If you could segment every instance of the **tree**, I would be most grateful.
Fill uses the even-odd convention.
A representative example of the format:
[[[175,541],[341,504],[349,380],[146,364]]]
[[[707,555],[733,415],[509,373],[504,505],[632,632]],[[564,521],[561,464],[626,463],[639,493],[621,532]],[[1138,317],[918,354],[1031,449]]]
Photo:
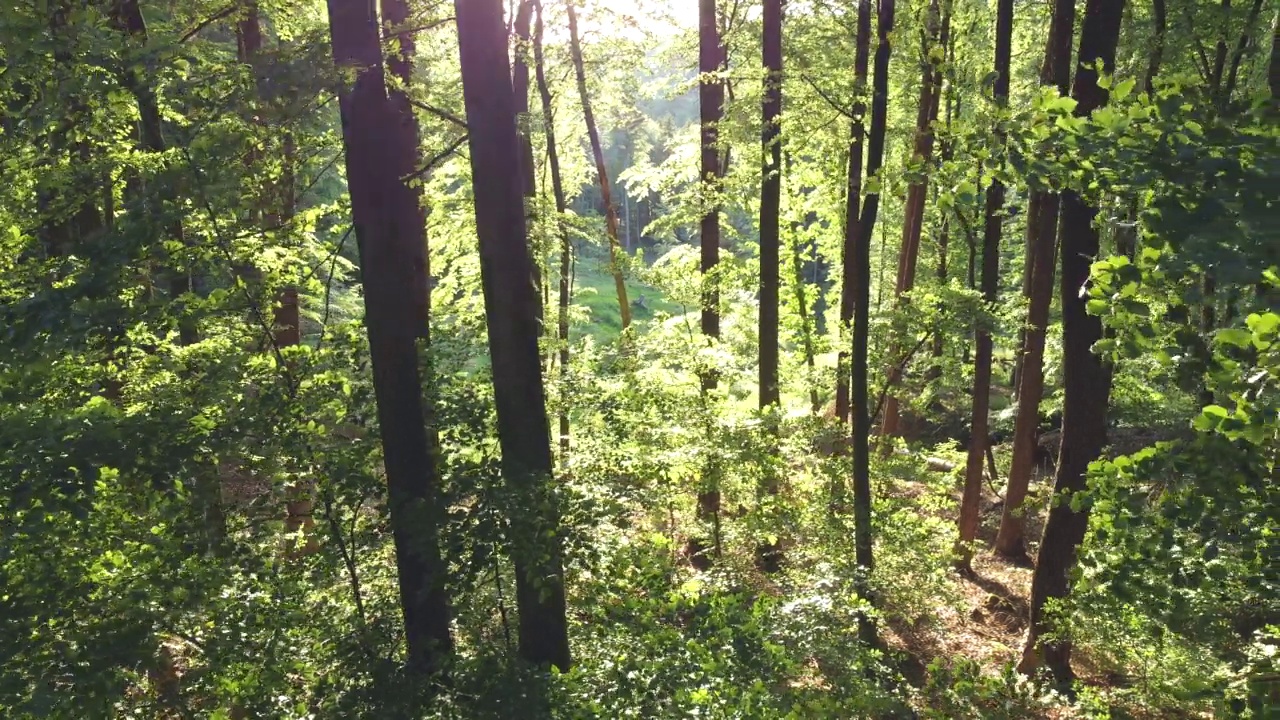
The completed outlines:
[[[560,393],[558,415],[559,444],[562,464],[566,463],[570,445],[570,425],[568,411],[568,375],[570,358],[569,335],[569,311],[572,289],[571,272],[572,248],[564,217],[567,206],[554,124],[553,99],[546,77],[543,44],[544,27],[541,0],[533,0],[537,16],[533,39],[536,79],[541,103],[548,165],[550,170],[556,215],[555,228],[560,241],[557,328],[557,338],[559,350]]]
[[[1055,500],[1048,517],[1033,576],[1030,603],[1030,627],[1018,670],[1029,674],[1045,664],[1063,682],[1071,678],[1069,639],[1042,644],[1041,637],[1049,628],[1045,612],[1048,601],[1065,597],[1069,588],[1069,574],[1088,525],[1088,507],[1076,508],[1071,496],[1084,489],[1087,467],[1099,456],[1106,441],[1107,412],[1111,387],[1111,369],[1091,348],[1102,336],[1101,319],[1088,313],[1086,296],[1080,292],[1090,276],[1090,266],[1099,250],[1099,234],[1094,224],[1098,210],[1073,189],[1062,193],[1060,236],[1062,263],[1060,298],[1063,311],[1064,373],[1064,402],[1061,446],[1054,486]],[[1085,116],[1107,103],[1108,91],[1099,85],[1095,61],[1101,60],[1105,72],[1110,72],[1114,64],[1124,3],[1116,0],[1089,0],[1086,6],[1078,54],[1079,61],[1072,89],[1076,116]]]
[[[359,244],[367,326],[377,408],[389,494],[391,519],[410,664],[419,673],[432,674],[439,670],[452,648],[449,601],[445,589],[438,534],[440,511],[436,476],[423,414],[423,397],[415,338],[420,333],[416,318],[403,312],[405,307],[416,307],[414,254],[401,238],[421,233],[421,227],[405,219],[418,217],[414,193],[398,174],[404,162],[394,156],[400,147],[385,138],[397,137],[399,120],[389,101],[384,76],[378,19],[370,3],[359,0],[328,0],[332,54],[339,69],[354,74],[354,80],[341,88],[339,97],[353,222]]]
[[[760,410],[768,410],[780,406],[779,364],[780,217],[782,168],[781,159],[781,117],[783,76],[782,37],[783,0],[765,0],[763,16],[763,61],[765,70],[763,96],[761,201],[759,216],[760,238],[760,261],[758,339],[759,376],[758,397]],[[782,557],[779,540],[761,543],[757,548],[757,565],[769,572],[777,571]],[[777,495],[778,479],[769,473],[762,482],[762,490],[767,495]]]
[[[1024,504],[1035,462],[1039,422],[1039,406],[1043,394],[1045,337],[1052,299],[1059,203],[1059,195],[1046,189],[1032,190],[1028,203],[1026,248],[1030,256],[1031,278],[1024,284],[1028,305],[1026,325],[1018,365],[1017,406],[1011,463],[1000,525],[994,547],[995,554],[1020,561],[1026,557],[1023,526]],[[1069,91],[1075,0],[1055,0],[1041,72],[1041,85],[1056,87],[1063,96]]]
[[[700,170],[704,202],[709,204],[700,221],[700,270],[702,274],[701,332],[711,343],[720,338],[720,303],[719,282],[717,277],[721,242],[719,193],[723,172],[720,160],[719,124],[723,118],[724,90],[723,80],[715,76],[722,70],[723,54],[717,16],[716,0],[699,0],[699,48]],[[719,469],[709,462],[704,470],[703,487],[698,491],[696,513],[700,521],[711,524],[712,550],[717,557],[721,554]],[[709,368],[703,371],[701,381],[704,396],[718,385],[717,369]],[[706,551],[701,541],[694,540],[690,547],[692,557],[703,556]]]
[[[910,162],[912,178],[905,204],[903,234],[895,292],[895,301],[901,302],[902,295],[913,290],[923,224],[934,141],[933,126],[937,119],[942,83],[941,67],[945,54],[935,57],[934,48],[947,48],[950,22],[950,2],[946,6],[939,24],[939,6],[937,0],[930,0],[927,22],[927,31],[922,44],[922,54],[924,58],[913,151]],[[900,408],[898,398],[891,392],[886,396],[881,432],[886,438],[899,433]],[[891,367],[886,381],[891,389],[901,382],[903,363]],[[901,350],[896,347],[892,355],[895,361]]]
[[[868,192],[859,222],[859,233],[854,255],[853,286],[856,290],[851,360],[852,367],[851,402],[853,419],[852,447],[856,563],[861,573],[859,592],[865,600],[874,599],[866,581],[874,569],[870,475],[870,442],[871,416],[867,371],[870,321],[870,250],[879,204],[879,188],[874,192]],[[887,117],[889,82],[889,66],[895,7],[894,0],[879,0],[877,29],[878,39],[873,80],[872,115],[868,145],[867,178],[877,178],[883,163]],[[877,633],[874,622],[864,614],[859,617],[859,636],[863,643],[872,646],[877,645]]]
[[[865,122],[866,106],[865,97],[870,43],[871,11],[871,0],[859,0],[855,44],[854,83],[857,96],[850,113],[853,117],[848,159],[848,171],[845,194],[845,219],[843,231],[843,280],[840,299],[840,328],[849,327],[853,317],[856,299],[869,297],[869,288],[856,288],[853,279],[857,276],[856,263],[857,244],[860,234],[863,148],[866,131]],[[850,406],[850,354],[843,349],[838,353],[835,408],[837,417],[844,423],[849,422]]]
[[[959,517],[958,562],[962,569],[969,570],[971,555],[969,545],[976,539],[979,521],[984,464],[989,442],[989,411],[991,384],[993,344],[990,325],[981,320],[977,327],[970,432],[964,488]],[[999,259],[1005,197],[1005,186],[997,176],[987,189],[982,254],[982,290],[984,303],[993,310],[998,298],[999,272]],[[1013,20],[1013,0],[1000,0],[997,7],[997,18],[993,94],[994,100],[999,110],[1006,110],[1008,102]],[[995,142],[1002,144],[1006,135],[998,129]]]
[[[570,38],[570,46],[584,118],[596,168],[597,177],[605,210],[607,231],[610,245],[610,269],[612,273],[618,298],[621,322],[624,333],[631,325],[631,311],[621,265],[622,251],[619,240],[619,223],[616,209],[612,202],[611,186],[605,161],[599,133],[588,92],[585,69],[575,7],[576,0],[566,0]]]
[[[570,664],[558,505],[551,483],[553,466],[538,343],[538,295],[531,280],[533,263],[527,241],[519,165],[519,145],[501,0],[455,0],[464,96],[467,118],[486,317],[504,477],[517,501],[511,506],[517,601],[519,608],[519,654],[530,663],[569,670]]]
[[[763,58],[765,70],[763,102],[762,144],[763,156],[760,212],[759,216],[760,244],[759,383],[759,404],[762,409],[779,403],[778,355],[779,341],[779,249],[781,181],[782,170],[781,163],[782,47],[782,0],[764,0]]]

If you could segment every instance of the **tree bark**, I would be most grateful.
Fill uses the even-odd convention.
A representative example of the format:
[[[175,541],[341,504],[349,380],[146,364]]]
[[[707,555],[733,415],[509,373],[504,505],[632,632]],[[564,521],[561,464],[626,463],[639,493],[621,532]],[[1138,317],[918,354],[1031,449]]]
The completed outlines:
[[[854,299],[854,320],[852,336],[851,411],[853,419],[852,446],[855,532],[855,561],[860,571],[858,593],[869,602],[876,601],[868,581],[874,569],[872,523],[873,514],[869,466],[871,411],[868,400],[869,393],[867,364],[868,358],[871,246],[881,193],[877,190],[867,194],[859,224],[859,232],[854,254],[854,287],[858,292]],[[877,177],[883,163],[888,107],[890,43],[895,11],[894,0],[879,0],[877,29],[878,37],[873,81],[872,112],[866,173],[868,178]],[[859,638],[869,646],[877,645],[877,630],[871,618],[864,614],[859,616]]]
[[[717,271],[720,249],[720,204],[717,198],[721,188],[722,172],[718,128],[723,116],[724,86],[721,80],[710,76],[721,71],[724,60],[722,50],[715,0],[699,0],[699,84],[701,163],[701,179],[705,202],[711,203],[700,221],[700,268],[702,276],[701,332],[711,344],[720,338],[720,297]],[[699,521],[710,525],[712,554],[717,557],[721,556],[719,468],[709,461],[704,470],[703,485],[697,494],[696,516]],[[702,375],[701,382],[704,393],[718,387],[718,373],[716,368],[706,368]],[[703,540],[696,539],[689,545],[690,555],[709,565]]]
[[[396,51],[387,58],[387,68],[396,81],[388,86],[388,95],[396,123],[396,171],[400,178],[407,178],[418,170],[423,161],[420,142],[420,128],[408,94],[416,51],[415,31],[410,27],[410,11],[406,0],[380,0],[384,30],[387,39],[394,38]],[[429,338],[430,294],[428,278],[430,274],[429,249],[426,233],[426,210],[420,185],[407,186],[414,201],[401,207],[403,214],[401,240],[406,246],[406,255],[412,259],[413,311],[419,337]],[[429,423],[430,431],[434,435],[434,423]]]
[[[1046,664],[1059,680],[1070,681],[1070,640],[1041,645],[1041,636],[1050,628],[1044,613],[1047,601],[1067,597],[1070,572],[1075,563],[1077,549],[1087,529],[1088,509],[1073,510],[1069,496],[1084,489],[1088,465],[1099,456],[1106,440],[1106,425],[1111,382],[1111,370],[1091,348],[1103,336],[1101,319],[1086,312],[1087,297],[1080,293],[1089,278],[1091,263],[1099,250],[1099,235],[1093,224],[1098,210],[1073,191],[1063,192],[1061,217],[1062,275],[1060,288],[1064,327],[1064,403],[1061,447],[1055,483],[1056,502],[1050,511],[1033,576],[1030,603],[1030,626],[1019,670],[1028,674]],[[1077,102],[1076,115],[1085,116],[1106,103],[1108,93],[1098,85],[1094,61],[1100,57],[1107,72],[1113,69],[1124,3],[1120,0],[1087,0],[1072,96]]]
[[[782,0],[764,0],[763,27],[763,60],[765,72],[763,95],[762,142],[762,178],[759,222],[760,228],[759,343],[759,407],[763,409],[780,402],[778,369],[779,326],[779,260],[780,230],[779,223],[781,188],[781,146],[780,131],[782,96]]]
[[[939,25],[939,0],[930,0],[927,34],[921,51],[926,60],[923,68],[912,159],[911,164],[919,163],[921,175],[909,184],[905,207],[902,244],[895,290],[895,302],[902,303],[902,295],[913,290],[929,180],[929,165],[933,154],[934,134],[932,127],[937,118],[942,77],[941,64],[931,61],[931,48],[939,42],[945,48],[948,40],[950,17],[950,2]],[[887,380],[890,391],[886,398],[881,429],[882,436],[891,437],[899,435],[900,417],[900,403],[892,389],[902,381],[903,368],[895,366],[889,369]],[[900,355],[899,343],[895,342],[891,358]]]
[[[546,77],[542,42],[544,27],[540,0],[533,0],[537,15],[533,41],[536,77],[543,115],[547,157],[552,183],[553,197],[557,214],[555,226],[560,243],[557,329],[559,348],[559,375],[560,391],[558,417],[559,445],[562,467],[566,465],[570,446],[570,423],[568,413],[568,377],[570,357],[569,334],[569,311],[572,289],[571,263],[572,259],[572,247],[564,218],[567,207],[554,124],[553,100]]]
[[[863,148],[866,131],[865,124],[866,104],[865,99],[871,31],[871,0],[859,0],[855,46],[855,91],[857,95],[851,114],[853,118],[849,151],[843,242],[843,276],[839,312],[841,332],[850,327],[853,319],[856,298],[868,298],[868,288],[859,288],[854,285],[856,274],[856,251],[860,230],[860,212],[862,181]],[[850,352],[843,349],[838,353],[836,391],[836,415],[843,425],[850,421]]]
[[[762,177],[759,221],[760,231],[760,263],[758,324],[759,408],[763,410],[780,405],[779,364],[780,209],[781,193],[781,118],[783,71],[782,38],[783,0],[763,0],[763,59],[764,71],[762,112]],[[760,543],[756,549],[757,566],[766,572],[775,572],[780,569],[782,557],[780,541]],[[776,495],[779,489],[777,476],[767,472],[761,483],[761,491],[766,495]],[[768,431],[776,437],[776,427],[771,426]]]
[[[354,83],[341,89],[339,96],[353,222],[359,248],[374,387],[388,486],[390,511],[410,667],[422,675],[438,673],[452,648],[449,604],[443,581],[445,571],[440,554],[438,526],[442,511],[426,427],[416,341],[420,325],[403,309],[415,306],[414,257],[401,237],[422,231],[416,222],[405,227],[405,218],[415,216],[416,194],[401,180],[397,145],[386,140],[397,136],[399,119],[387,95],[377,15],[366,0],[327,0],[334,62],[342,70],[354,72]]]
[[[566,0],[572,60],[574,64],[578,88],[604,206],[610,246],[611,269],[618,298],[622,328],[625,334],[631,323],[631,311],[621,265],[622,250],[619,241],[619,224],[616,210],[612,201],[611,185],[604,159],[600,137],[593,113],[587,86],[583,56],[579,34],[576,12],[574,4],[577,0]]]
[[[993,341],[989,322],[980,322],[977,327],[971,414],[971,427],[964,487],[958,525],[957,556],[960,569],[970,570],[971,553],[970,544],[976,539],[980,518],[981,493],[989,442],[989,408],[992,367]],[[982,289],[984,304],[993,312],[998,298],[1000,245],[1002,237],[1003,209],[1005,198],[1005,187],[999,179],[993,179],[986,193],[986,200],[982,258]],[[1004,109],[1008,102],[1013,20],[1013,0],[998,0],[993,95],[998,108]],[[1005,139],[1004,131],[996,130],[996,143],[1003,146]]]
[[[510,520],[516,548],[514,559],[520,634],[519,653],[528,663],[568,670],[570,666],[558,501],[552,483],[552,458],[539,351],[538,295],[532,281],[532,261],[527,241],[519,165],[519,148],[501,0],[455,0],[464,96],[468,122],[476,218],[503,474],[516,500]]]
[[[518,137],[520,144],[520,170],[525,203],[526,227],[530,234],[529,243],[535,258],[534,271],[534,281],[540,298],[544,295],[545,285],[542,268],[544,251],[535,234],[535,225],[537,218],[535,163],[533,149],[529,99],[530,83],[529,59],[531,40],[530,29],[533,11],[533,0],[520,0],[513,24],[513,31],[516,42],[512,66],[512,88],[516,106]],[[539,323],[543,320],[543,302],[539,302]]]
[[[995,554],[1012,560],[1025,561],[1026,555],[1024,536],[1024,504],[1035,464],[1039,422],[1039,409],[1044,383],[1043,365],[1046,333],[1052,301],[1057,244],[1056,237],[1060,199],[1058,193],[1033,189],[1028,203],[1027,248],[1032,260],[1032,276],[1024,288],[1029,292],[1027,317],[1019,364],[1017,401],[1012,458],[1001,521],[994,547]],[[1064,95],[1069,91],[1075,13],[1075,0],[1055,0],[1041,75],[1041,85],[1053,85]]]

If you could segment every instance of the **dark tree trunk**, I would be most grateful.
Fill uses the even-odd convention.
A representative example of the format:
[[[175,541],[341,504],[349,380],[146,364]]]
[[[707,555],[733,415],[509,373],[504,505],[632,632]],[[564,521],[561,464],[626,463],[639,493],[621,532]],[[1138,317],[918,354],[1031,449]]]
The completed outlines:
[[[759,355],[759,407],[763,410],[780,404],[779,371],[779,283],[781,174],[781,118],[783,71],[782,38],[783,0],[764,0],[763,17],[763,60],[765,71],[763,94],[762,154],[762,177],[760,211],[760,263],[758,351]],[[776,541],[757,546],[757,564],[765,571],[776,571],[780,568],[781,556],[780,543]],[[764,494],[777,495],[778,479],[768,474],[761,483]]]
[[[853,119],[849,152],[843,243],[843,278],[840,301],[840,325],[842,334],[852,323],[856,298],[869,298],[869,288],[857,288],[853,283],[856,276],[856,248],[860,232],[860,214],[866,105],[865,99],[871,31],[871,0],[859,0],[855,46],[855,91],[858,95],[852,109]],[[836,415],[842,423],[848,423],[850,416],[850,382],[851,372],[849,351],[842,348],[838,355],[836,390]]]
[[[779,221],[781,186],[781,148],[780,129],[782,98],[782,0],[764,0],[763,58],[765,70],[763,110],[762,152],[763,156],[760,215],[759,355],[759,406],[763,409],[779,403],[778,353],[779,343]]]
[[[512,28],[516,41],[512,70],[512,88],[516,107],[518,136],[520,144],[520,166],[522,186],[525,201],[526,229],[530,234],[529,243],[535,258],[533,278],[540,298],[544,297],[546,289],[542,268],[545,251],[537,239],[535,224],[537,219],[536,186],[535,174],[536,168],[533,151],[529,98],[530,86],[529,60],[531,51],[531,40],[530,29],[533,11],[533,0],[520,0]],[[541,325],[543,318],[544,300],[540,300],[538,317]]]
[[[572,249],[564,218],[567,207],[553,118],[553,100],[546,77],[542,44],[544,27],[540,0],[533,0],[537,14],[533,43],[536,77],[543,115],[548,165],[550,170],[556,213],[555,226],[560,243],[557,327],[559,350],[560,393],[558,415],[559,446],[562,466],[566,465],[570,446],[570,426],[568,412],[568,377],[570,357],[569,336],[569,311],[572,289],[571,265]]]
[[[1167,32],[1167,13],[1166,0],[1153,0],[1154,27],[1151,53],[1143,85],[1144,91],[1151,95],[1154,88],[1154,81],[1160,70],[1163,61]]]
[[[406,228],[404,219],[415,216],[416,194],[399,177],[403,160],[394,156],[400,147],[386,138],[397,136],[400,121],[387,95],[377,15],[366,0],[327,0],[334,60],[339,69],[356,71],[353,84],[342,89],[339,96],[353,221],[359,248],[375,395],[388,485],[390,511],[410,665],[418,673],[434,674],[451,652],[450,613],[437,533],[442,511],[423,413],[423,397],[416,340],[420,323],[403,309],[416,306],[414,256],[401,238],[422,231],[415,221]]]
[[[859,294],[853,299],[855,304],[852,343],[851,413],[853,418],[852,447],[855,533],[855,561],[861,572],[858,589],[863,598],[874,603],[874,596],[868,582],[873,569],[872,503],[869,462],[871,421],[867,367],[868,357],[870,285],[870,251],[880,198],[879,191],[868,193],[860,218],[855,257],[853,283]],[[880,171],[883,162],[888,106],[890,43],[895,11],[894,0],[880,0],[878,15],[878,40],[873,81],[872,112],[866,173],[870,178]],[[859,617],[859,638],[871,647],[877,644],[877,632],[873,620],[864,614]]]
[[[558,501],[552,483],[552,457],[539,352],[538,295],[531,281],[533,263],[527,243],[519,165],[519,148],[501,0],[455,0],[464,96],[468,122],[477,229],[504,477],[515,498],[510,519],[516,550],[514,559],[519,610],[520,654],[528,662],[567,671],[570,666]]]
[[[905,206],[903,232],[895,290],[895,302],[902,302],[901,296],[913,290],[920,245],[934,141],[933,125],[937,118],[942,77],[941,63],[928,62],[923,67],[911,164],[920,164],[922,174],[909,185]],[[901,382],[904,366],[895,364],[889,369],[887,380],[891,392],[887,395],[884,405],[881,432],[884,437],[897,436],[900,425],[900,402],[892,389]],[[928,32],[922,48],[922,56],[929,58],[932,45],[940,42],[945,49],[948,39],[950,5],[939,26],[939,8],[937,0],[931,0],[928,12]],[[895,341],[891,357],[895,363],[901,352],[901,343]]]
[[[604,159],[601,142],[590,101],[574,3],[578,0],[566,0],[570,38],[570,45],[583,112],[595,164],[605,212],[610,245],[611,268],[619,303],[622,328],[625,334],[631,323],[631,310],[621,266],[622,250],[619,241],[619,224],[616,210],[612,201],[611,185]]]
[[[994,547],[996,554],[1014,560],[1026,560],[1024,533],[1024,504],[1034,466],[1038,446],[1039,406],[1043,393],[1043,366],[1045,339],[1052,299],[1057,245],[1056,238],[1060,199],[1058,194],[1042,190],[1033,190],[1029,200],[1027,216],[1027,250],[1032,260],[1032,276],[1024,286],[1028,291],[1027,329],[1023,335],[1019,366],[1013,454],[1001,521]],[[1040,78],[1042,85],[1054,85],[1063,96],[1069,91],[1075,15],[1075,0],[1055,0]]]
[[[1111,372],[1103,359],[1092,352],[1092,347],[1102,336],[1101,319],[1086,312],[1087,297],[1079,292],[1088,280],[1091,264],[1099,250],[1099,235],[1093,224],[1098,209],[1071,190],[1062,194],[1060,238],[1062,259],[1061,297],[1064,327],[1064,407],[1060,454],[1055,481],[1055,500],[1046,525],[1033,577],[1030,602],[1030,627],[1019,670],[1027,674],[1046,664],[1060,681],[1071,679],[1069,640],[1042,645],[1041,636],[1049,629],[1044,612],[1048,600],[1066,597],[1069,589],[1069,574],[1076,561],[1075,554],[1088,526],[1088,509],[1073,511],[1068,496],[1084,489],[1087,466],[1098,457],[1105,443]],[[1124,3],[1120,0],[1087,0],[1072,96],[1077,102],[1076,115],[1085,116],[1106,103],[1107,92],[1098,85],[1094,61],[1101,58],[1108,73],[1113,69]]]
[[[717,271],[720,248],[720,204],[718,200],[722,175],[718,128],[723,116],[724,86],[720,79],[713,79],[711,75],[721,71],[723,60],[715,0],[699,0],[699,101],[700,105],[701,179],[704,196],[710,204],[700,222],[702,290],[701,331],[711,343],[720,337],[720,298]],[[704,468],[703,486],[698,493],[696,514],[699,521],[710,525],[712,554],[717,557],[721,556],[719,468],[712,462]],[[715,368],[706,368],[701,377],[703,391],[715,389],[718,383],[718,373]],[[695,539],[690,546],[690,555],[709,565],[703,540]]]
[[[986,322],[980,322],[976,331],[975,353],[970,432],[964,488],[958,525],[958,562],[962,569],[969,570],[971,555],[969,546],[976,539],[980,518],[981,494],[989,441],[989,407],[992,366],[993,342],[990,325]],[[987,190],[982,255],[982,290],[984,303],[993,312],[998,298],[1000,245],[1002,237],[1003,211],[1006,189],[1000,180],[994,179]],[[1004,107],[1008,101],[1013,19],[1013,0],[998,0],[993,94],[996,105]],[[997,143],[1004,144],[1004,134],[997,131]]]
[[[386,66],[396,80],[388,88],[388,94],[396,125],[395,171],[399,177],[405,178],[418,171],[423,160],[420,145],[420,128],[408,95],[416,52],[416,39],[414,30],[410,27],[411,17],[407,0],[381,0],[382,16],[386,38],[395,38],[397,51],[389,56]],[[426,234],[426,211],[420,187],[416,184],[409,187],[413,202],[400,208],[402,213],[400,241],[405,244],[406,257],[412,258],[413,302],[414,322],[418,323],[418,335],[427,339],[430,310],[429,276],[430,272],[428,245]],[[430,424],[430,432],[434,435],[434,424]]]
[[[716,11],[716,0],[699,0],[699,70],[701,77],[699,87],[701,146],[701,180],[705,198],[716,198],[720,188],[721,173],[718,126],[722,118],[724,99],[723,82],[709,77],[721,69],[721,50]],[[701,323],[702,333],[709,338],[720,338],[719,291],[715,271],[719,262],[720,240],[719,201],[712,201],[700,221],[701,265],[703,288]],[[714,373],[706,373],[703,378],[703,388],[710,389],[716,386],[717,379]]]
[[[945,136],[940,149],[940,158],[942,163],[947,164],[952,158],[954,147],[954,140],[951,134],[953,118],[959,116],[961,107],[961,97],[954,92],[954,87],[949,85],[946,94],[944,122]],[[945,287],[948,278],[951,224],[950,214],[943,213],[939,235],[936,274],[939,287]],[[944,333],[938,332],[934,334],[931,351],[934,362],[930,370],[930,379],[935,380],[942,376],[945,345],[946,339]],[[954,37],[948,46],[948,62],[954,62]]]

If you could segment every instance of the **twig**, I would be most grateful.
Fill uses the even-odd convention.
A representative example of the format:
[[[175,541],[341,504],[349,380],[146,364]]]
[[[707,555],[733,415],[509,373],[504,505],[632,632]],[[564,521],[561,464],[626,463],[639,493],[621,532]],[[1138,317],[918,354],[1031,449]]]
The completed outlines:
[[[233,3],[215,14],[199,23],[179,38],[178,44],[186,42],[194,37],[210,25],[235,13],[237,9],[237,5]]]
[[[464,133],[447,147],[445,150],[428,160],[423,166],[412,173],[405,178],[407,180],[415,179],[428,173],[436,167],[440,163],[456,152],[469,138],[469,134]]]
[[[423,111],[454,124],[464,130],[468,129],[467,121],[463,118],[446,110],[412,99],[408,99],[410,105]]]
[[[878,417],[889,392],[895,384],[892,379],[900,376],[906,366],[915,355],[934,335],[936,331],[930,331],[924,335],[910,351],[897,363],[892,367],[889,375],[886,379],[885,385],[881,390],[873,413],[868,418],[872,420]]]

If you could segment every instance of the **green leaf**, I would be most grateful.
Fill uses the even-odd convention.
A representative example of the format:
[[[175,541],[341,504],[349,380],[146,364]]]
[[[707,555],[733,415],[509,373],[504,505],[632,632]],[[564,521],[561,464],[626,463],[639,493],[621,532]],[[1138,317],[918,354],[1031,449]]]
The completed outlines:
[[[1247,331],[1239,328],[1227,328],[1218,331],[1215,336],[1216,342],[1220,344],[1227,344],[1242,348],[1250,346],[1253,340],[1253,334]]]

